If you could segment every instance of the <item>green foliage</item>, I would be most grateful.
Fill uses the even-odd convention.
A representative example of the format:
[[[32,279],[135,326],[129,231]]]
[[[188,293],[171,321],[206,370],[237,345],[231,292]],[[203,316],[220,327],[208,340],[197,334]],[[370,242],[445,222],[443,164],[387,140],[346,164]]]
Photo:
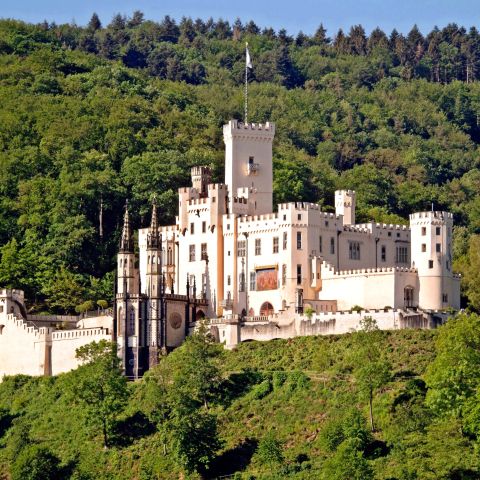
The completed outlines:
[[[24,448],[19,454],[12,465],[11,474],[12,480],[53,480],[62,478],[59,459],[54,455],[45,447],[37,445],[31,445]]]
[[[275,465],[280,465],[284,462],[283,447],[282,443],[275,438],[273,434],[268,434],[259,442],[257,450],[255,456],[258,462],[262,465],[270,466]]]
[[[76,357],[84,364],[75,371],[75,378],[72,387],[72,394],[83,404],[86,421],[95,428],[101,429],[103,444],[106,449],[109,445],[109,441],[116,419],[124,407],[128,394],[126,379],[122,374],[116,344],[102,340],[98,342],[93,342],[77,349]]]

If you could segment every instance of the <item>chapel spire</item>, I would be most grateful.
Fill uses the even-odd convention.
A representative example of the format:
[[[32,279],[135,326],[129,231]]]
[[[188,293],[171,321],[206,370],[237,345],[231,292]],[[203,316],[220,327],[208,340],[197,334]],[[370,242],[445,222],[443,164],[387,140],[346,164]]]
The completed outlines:
[[[157,206],[156,197],[154,197],[152,205],[152,212],[151,223],[148,231],[147,238],[147,249],[151,250],[154,249],[161,249],[161,235],[159,231],[157,211]]]
[[[123,227],[122,234],[120,242],[120,253],[134,253],[133,238],[130,223],[128,207],[128,200],[126,203],[124,217]]]

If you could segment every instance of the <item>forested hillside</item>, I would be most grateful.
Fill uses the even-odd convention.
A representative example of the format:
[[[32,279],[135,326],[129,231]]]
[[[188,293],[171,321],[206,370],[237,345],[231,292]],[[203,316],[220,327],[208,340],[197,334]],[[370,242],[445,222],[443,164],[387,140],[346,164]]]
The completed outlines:
[[[0,385],[0,478],[12,480],[141,480],[193,478],[269,479],[374,480],[471,480],[480,478],[478,451],[480,430],[479,413],[480,317],[462,315],[452,319],[438,331],[409,330],[381,332],[366,320],[362,331],[341,336],[311,337],[241,344],[235,351],[228,352],[199,334],[192,336],[138,382],[128,384],[119,367],[116,350],[106,343],[82,347],[78,352],[85,364],[74,371],[51,378],[8,377]]]
[[[409,212],[433,208],[454,211],[456,227],[454,243],[455,268],[463,274],[464,305],[480,309],[480,179],[479,164],[480,120],[480,33],[453,25],[423,35],[415,28],[405,36],[395,31],[387,35],[377,29],[367,36],[360,25],[346,33],[339,31],[330,39],[321,25],[315,35],[290,35],[250,23],[184,19],[178,24],[169,17],[158,23],[144,19],[140,11],[127,18],[118,15],[104,28],[95,14],[87,26],[43,24],[31,25],[12,20],[0,20],[0,285],[24,288],[33,309],[65,312],[82,304],[111,299],[114,262],[123,206],[128,197],[136,228],[149,222],[149,205],[155,193],[159,200],[163,222],[173,222],[176,209],[176,188],[188,184],[191,165],[210,164],[221,182],[223,161],[222,124],[232,118],[241,118],[245,40],[249,43],[254,66],[250,88],[250,121],[273,121],[278,125],[274,150],[274,193],[276,201],[306,200],[331,208],[335,188],[357,189],[359,221],[407,222]]]

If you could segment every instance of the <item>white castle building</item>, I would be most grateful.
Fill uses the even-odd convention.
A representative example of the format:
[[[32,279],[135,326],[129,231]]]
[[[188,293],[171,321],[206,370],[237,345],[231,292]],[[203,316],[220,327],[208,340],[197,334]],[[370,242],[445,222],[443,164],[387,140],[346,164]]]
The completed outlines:
[[[381,328],[426,327],[444,319],[441,311],[460,308],[460,278],[452,272],[452,213],[438,211],[418,212],[410,215],[410,226],[373,223],[355,224],[355,192],[348,190],[335,191],[335,214],[323,212],[317,204],[301,202],[279,204],[274,212],[272,192],[272,145],[275,134],[275,124],[242,123],[232,119],[223,129],[225,148],[225,183],[211,183],[210,168],[201,166],[192,168],[192,186],[179,189],[179,211],[174,225],[159,226],[154,204],[151,226],[138,231],[139,257],[135,255],[129,215],[126,209],[117,267],[116,300],[108,328],[102,319],[96,327],[103,329],[89,338],[108,336],[116,341],[128,375],[136,378],[157,361],[159,353],[180,345],[200,318],[208,318],[212,333],[229,348],[248,339],[266,339],[311,334],[346,332],[357,327],[362,315],[374,316]],[[74,358],[74,343],[64,347],[57,360],[55,353],[57,337],[70,333],[45,332],[45,327],[38,328],[19,310],[4,310],[0,309],[0,376],[13,370],[1,368],[7,360],[4,344],[24,341],[1,334],[20,328],[35,335],[49,335],[45,349],[34,358],[42,358],[43,372],[52,373],[62,370],[57,364],[64,358]],[[20,294],[4,291],[4,297],[16,298],[21,306]],[[72,335],[81,330],[78,323],[71,321]]]

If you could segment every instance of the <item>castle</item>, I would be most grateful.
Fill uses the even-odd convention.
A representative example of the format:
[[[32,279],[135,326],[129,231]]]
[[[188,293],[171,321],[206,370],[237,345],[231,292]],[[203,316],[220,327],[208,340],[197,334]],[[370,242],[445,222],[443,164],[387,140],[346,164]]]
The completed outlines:
[[[52,374],[74,368],[74,349],[81,343],[107,337],[117,341],[127,376],[136,378],[157,362],[160,353],[180,345],[199,319],[206,318],[212,334],[229,348],[244,340],[277,338],[320,333],[342,333],[356,328],[362,315],[374,316],[381,328],[427,327],[446,318],[442,311],[460,308],[460,278],[452,272],[452,214],[440,211],[417,212],[410,215],[410,226],[355,222],[356,192],[348,190],[335,191],[335,214],[323,212],[316,204],[300,202],[279,204],[275,212],[273,208],[272,144],[276,125],[248,123],[231,120],[223,129],[225,148],[225,183],[211,183],[211,170],[206,166],[192,167],[192,187],[180,188],[178,216],[174,225],[160,227],[154,203],[150,227],[138,231],[138,259],[135,255],[128,208],[126,208],[118,258],[115,304],[110,315],[87,319],[70,319],[63,330],[56,330],[54,319],[32,319],[22,311],[22,292],[0,290],[0,375],[33,372],[21,363],[5,368],[11,362],[5,352],[16,346],[24,349],[36,374]]]

